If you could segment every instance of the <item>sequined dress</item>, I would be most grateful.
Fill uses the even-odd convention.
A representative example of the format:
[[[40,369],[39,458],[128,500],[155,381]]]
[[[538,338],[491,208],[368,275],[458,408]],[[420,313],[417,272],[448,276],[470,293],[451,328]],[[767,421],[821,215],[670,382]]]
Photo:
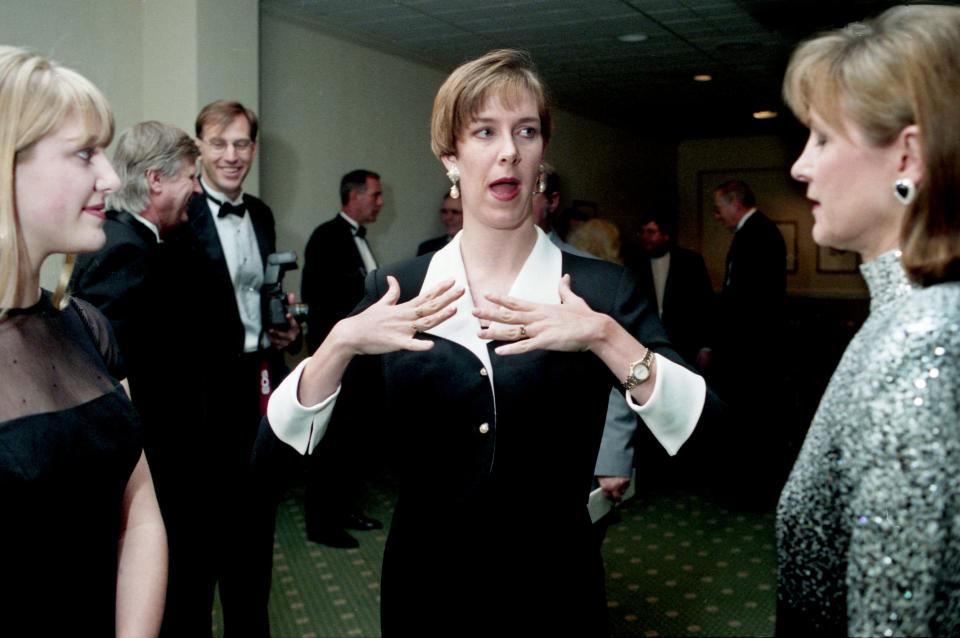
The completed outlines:
[[[54,309],[46,292],[31,308],[10,310],[0,321],[0,636],[113,636],[114,628],[118,545],[124,489],[141,453],[138,416],[115,378],[123,373],[106,321],[95,308],[81,302],[60,312]]]
[[[898,251],[891,251],[860,267],[871,295],[870,316],[849,345],[826,390],[798,458],[779,500],[776,531],[779,563],[777,629],[778,635],[960,636],[960,365],[960,283],[945,283],[921,289],[911,285],[901,267]]]

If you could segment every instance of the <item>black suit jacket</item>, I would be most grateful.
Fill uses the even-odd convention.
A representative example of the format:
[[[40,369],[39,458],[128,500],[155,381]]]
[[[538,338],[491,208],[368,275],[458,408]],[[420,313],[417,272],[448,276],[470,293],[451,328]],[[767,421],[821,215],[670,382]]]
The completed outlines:
[[[307,344],[310,353],[314,352],[330,331],[335,323],[347,316],[363,297],[366,269],[354,239],[352,226],[338,214],[334,218],[318,226],[312,234],[306,246],[301,288],[301,295],[304,302],[309,304]]]
[[[786,249],[784,240],[776,224],[758,210],[745,223],[735,234],[727,255],[725,278],[721,293],[721,303],[728,322],[735,321],[744,325],[750,325],[764,333],[762,326],[769,325],[772,318],[779,318],[786,295]]]
[[[670,251],[670,263],[663,296],[663,307],[659,317],[671,342],[684,359],[691,363],[695,362],[697,353],[703,348],[710,346],[710,321],[715,309],[715,300],[711,282],[703,259],[700,253],[674,246]],[[650,259],[644,257],[637,264],[638,275],[650,301],[656,307],[657,300]]]
[[[727,394],[756,390],[756,382],[766,382],[777,376],[770,366],[777,363],[777,358],[770,355],[778,350],[782,336],[783,313],[786,296],[786,251],[784,239],[773,221],[757,210],[734,235],[726,260],[726,276],[720,296],[720,328],[717,335],[716,372],[727,379],[717,379],[718,385],[727,387]],[[748,378],[754,382],[753,386],[747,382]]]
[[[433,252],[442,248],[451,240],[446,234],[429,239],[419,244],[416,255],[419,256]]]

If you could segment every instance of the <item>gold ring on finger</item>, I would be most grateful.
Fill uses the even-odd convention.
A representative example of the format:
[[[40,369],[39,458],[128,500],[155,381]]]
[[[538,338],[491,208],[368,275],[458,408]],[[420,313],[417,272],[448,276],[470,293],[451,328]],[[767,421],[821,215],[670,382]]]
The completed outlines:
[[[519,328],[519,334],[520,338],[526,338],[527,334],[526,329],[524,325],[520,325]]]

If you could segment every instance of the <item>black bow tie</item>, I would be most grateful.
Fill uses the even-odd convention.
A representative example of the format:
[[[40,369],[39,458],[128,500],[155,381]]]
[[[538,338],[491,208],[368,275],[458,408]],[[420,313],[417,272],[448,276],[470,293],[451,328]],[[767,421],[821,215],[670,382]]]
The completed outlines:
[[[360,238],[365,238],[366,233],[366,229],[364,226],[360,225],[356,230],[354,235]]]
[[[242,218],[246,211],[246,207],[245,203],[235,205],[229,202],[224,202],[220,207],[218,214],[218,217],[222,218],[232,214]]]
[[[242,202],[240,204],[236,205],[230,202],[224,202],[214,197],[204,190],[205,196],[212,202],[220,206],[217,216],[221,218],[232,214],[242,218],[246,211],[246,204]]]

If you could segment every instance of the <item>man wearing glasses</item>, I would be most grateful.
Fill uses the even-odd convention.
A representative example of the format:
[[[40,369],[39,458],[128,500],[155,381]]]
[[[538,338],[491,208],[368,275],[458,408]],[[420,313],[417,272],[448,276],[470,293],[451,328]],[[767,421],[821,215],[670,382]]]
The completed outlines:
[[[268,614],[275,512],[264,488],[251,480],[250,457],[261,417],[261,401],[286,372],[281,351],[299,339],[299,326],[289,315],[287,330],[265,330],[261,320],[260,292],[267,257],[276,250],[274,217],[270,208],[261,200],[243,192],[243,183],[255,158],[258,123],[256,113],[237,102],[222,100],[204,106],[196,120],[196,139],[200,152],[200,192],[191,200],[188,211],[190,233],[183,239],[194,244],[195,280],[206,302],[195,309],[196,329],[204,333],[205,351],[197,353],[196,361],[185,362],[187,384],[193,382],[205,396],[204,432],[189,432],[183,445],[192,445],[209,460],[202,474],[197,476],[197,493],[206,497],[206,508],[198,507],[196,524],[180,546],[170,543],[171,580],[184,595],[175,598],[176,614],[167,613],[162,633],[170,636],[209,635],[214,586],[219,583],[225,632],[256,636],[269,636]]]

